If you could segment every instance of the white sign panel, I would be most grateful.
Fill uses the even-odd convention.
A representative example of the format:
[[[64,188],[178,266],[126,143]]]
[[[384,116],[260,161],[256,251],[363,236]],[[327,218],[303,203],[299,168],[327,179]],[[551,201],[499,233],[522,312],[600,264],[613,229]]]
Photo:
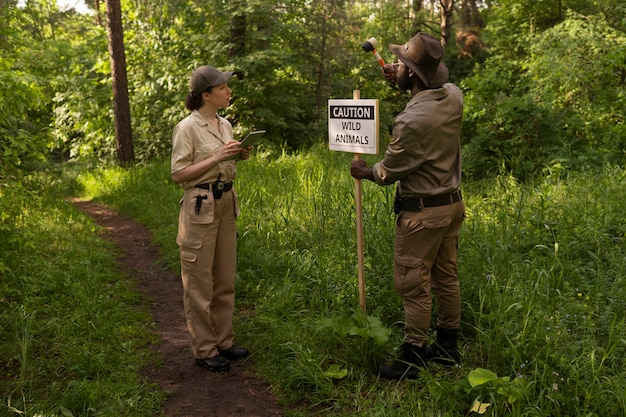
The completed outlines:
[[[378,103],[378,99],[349,100],[345,100],[328,100],[328,107],[329,135],[329,144],[330,150],[348,152],[359,154],[378,154],[378,136],[379,124]]]

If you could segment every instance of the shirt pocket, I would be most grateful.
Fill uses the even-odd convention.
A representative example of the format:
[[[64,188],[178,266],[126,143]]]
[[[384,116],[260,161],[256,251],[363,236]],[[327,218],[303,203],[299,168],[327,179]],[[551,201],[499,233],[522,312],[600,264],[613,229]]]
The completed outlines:
[[[223,145],[219,143],[206,143],[201,145],[200,145],[195,148],[195,151],[197,155],[201,156],[200,159],[205,159],[204,157],[208,156],[216,152],[216,150],[220,148]]]

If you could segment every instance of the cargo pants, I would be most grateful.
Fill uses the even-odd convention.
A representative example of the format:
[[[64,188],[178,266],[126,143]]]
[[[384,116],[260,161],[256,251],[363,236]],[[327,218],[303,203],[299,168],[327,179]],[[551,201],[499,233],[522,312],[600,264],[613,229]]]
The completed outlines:
[[[465,215],[465,207],[463,201],[439,207],[424,208],[420,211],[400,211],[396,222],[394,264],[394,287],[403,301],[405,317],[405,341],[417,346],[426,345],[430,328],[433,302],[431,292],[437,297],[438,305],[437,326],[451,330],[459,329],[461,320],[461,300],[457,264],[458,238]]]
[[[236,250],[236,218],[239,213],[236,193],[234,189],[224,193],[219,200],[215,200],[211,191],[198,188],[191,188],[186,190],[180,205],[179,224],[177,242],[179,246],[183,292],[184,310],[194,356],[198,359],[210,358],[218,354],[218,349],[229,349],[232,345],[234,337],[232,322],[235,296]],[[200,204],[199,212],[195,210],[199,198]]]

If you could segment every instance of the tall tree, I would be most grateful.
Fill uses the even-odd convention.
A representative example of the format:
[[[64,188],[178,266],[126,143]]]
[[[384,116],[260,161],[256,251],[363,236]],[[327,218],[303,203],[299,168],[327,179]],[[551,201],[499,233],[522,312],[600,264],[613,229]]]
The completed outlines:
[[[464,29],[475,29],[484,27],[484,23],[476,0],[462,0],[461,7],[461,22]]]
[[[440,25],[441,35],[440,33],[441,42],[444,46],[447,45],[451,35],[452,18],[454,6],[454,0],[440,0]]]
[[[232,58],[239,57],[243,55],[245,51],[246,41],[247,21],[246,10],[246,0],[237,0],[232,2],[232,13],[230,21],[230,40],[231,46],[229,52],[229,57]]]
[[[130,166],[134,161],[134,149],[133,144],[128,91],[128,86],[121,14],[121,7],[120,0],[106,0],[108,44],[111,68],[111,72],[113,95],[114,119],[116,131],[116,144],[118,163],[122,166]]]
[[[413,0],[412,3],[410,13],[410,18],[413,22],[414,26],[417,28],[419,28],[417,16],[418,16],[423,9],[423,0]]]

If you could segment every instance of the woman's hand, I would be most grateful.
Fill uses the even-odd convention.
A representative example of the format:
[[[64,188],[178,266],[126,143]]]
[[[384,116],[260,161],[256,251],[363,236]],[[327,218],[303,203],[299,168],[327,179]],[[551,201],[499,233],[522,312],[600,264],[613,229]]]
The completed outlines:
[[[240,142],[236,140],[231,140],[224,145],[216,154],[216,159],[220,162],[231,159],[231,158],[235,157],[242,152],[243,148],[241,146]]]
[[[246,160],[250,157],[253,147],[254,146],[249,146],[247,147],[242,149],[239,156],[239,160]]]
[[[205,159],[189,165],[183,169],[177,172],[172,174],[172,178],[175,183],[179,184],[183,182],[191,180],[203,174],[219,163],[237,157],[242,154],[243,154],[244,150],[241,146],[240,142],[235,140],[231,140],[212,154],[211,157]]]

